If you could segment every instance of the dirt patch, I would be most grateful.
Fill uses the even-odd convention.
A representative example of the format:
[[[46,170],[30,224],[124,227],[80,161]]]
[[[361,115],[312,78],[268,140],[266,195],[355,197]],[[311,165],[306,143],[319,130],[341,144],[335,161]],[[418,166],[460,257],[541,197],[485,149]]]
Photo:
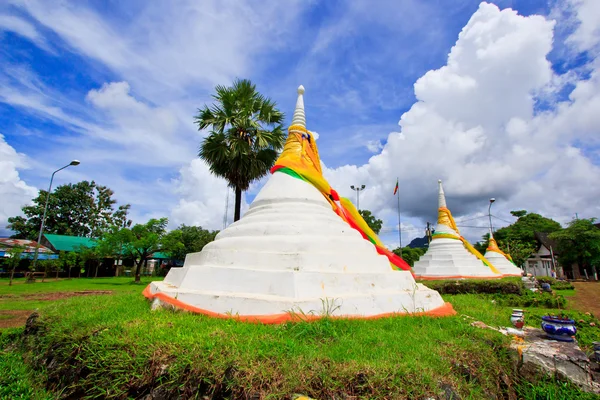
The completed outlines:
[[[573,282],[575,289],[575,295],[570,298],[573,308],[583,312],[589,312],[600,319],[600,282]]]
[[[8,328],[19,327],[24,326],[26,321],[29,316],[33,311],[29,310],[0,310],[0,329],[4,328]]]
[[[88,291],[57,292],[41,293],[35,293],[20,295],[0,295],[0,300],[5,299],[13,299],[17,298],[23,300],[47,301],[51,301],[63,299],[73,297],[79,296],[94,295],[105,295],[112,294],[112,291],[94,290],[90,290]]]

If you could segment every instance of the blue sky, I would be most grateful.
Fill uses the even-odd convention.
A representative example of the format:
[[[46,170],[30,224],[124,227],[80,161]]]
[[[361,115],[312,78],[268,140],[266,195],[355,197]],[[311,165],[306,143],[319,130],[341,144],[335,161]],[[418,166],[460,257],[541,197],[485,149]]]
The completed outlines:
[[[584,217],[598,216],[598,126],[591,107],[598,102],[598,17],[593,17],[599,5],[594,0],[544,1],[538,0],[500,1],[490,4],[477,1],[411,0],[388,2],[355,1],[187,2],[99,1],[67,2],[9,0],[0,6],[0,122],[2,170],[8,178],[0,184],[0,232],[5,231],[6,217],[14,215],[38,188],[44,188],[52,171],[77,157],[82,165],[57,173],[56,184],[92,179],[113,189],[120,203],[132,203],[132,217],[140,222],[150,217],[168,216],[173,224],[186,223],[221,229],[226,196],[225,183],[213,178],[195,156],[203,134],[193,124],[194,111],[209,101],[215,84],[227,84],[237,77],[251,79],[291,117],[298,84],[304,84],[308,128],[319,133],[319,148],[330,181],[343,195],[352,196],[349,184],[367,184],[360,204],[385,220],[384,239],[392,246],[397,237],[395,198],[391,194],[397,175],[400,179],[404,241],[421,234],[425,222],[435,219],[437,178],[444,179],[450,207],[459,220],[469,219],[480,228],[465,228],[462,233],[475,240],[484,232],[487,198],[496,197],[497,216],[510,221],[509,210],[525,208],[567,222],[575,212]],[[250,203],[260,186],[258,182],[245,198]]]

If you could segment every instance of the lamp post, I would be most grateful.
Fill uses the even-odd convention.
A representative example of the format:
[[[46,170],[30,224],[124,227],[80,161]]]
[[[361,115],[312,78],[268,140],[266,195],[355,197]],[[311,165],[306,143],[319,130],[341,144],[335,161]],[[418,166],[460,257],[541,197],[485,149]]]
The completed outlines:
[[[493,230],[491,216],[491,207],[494,202],[495,202],[495,198],[490,198],[489,201],[488,213],[490,228],[490,235],[492,234]]]
[[[360,210],[359,203],[359,195],[360,191],[364,190],[365,189],[365,185],[360,185],[360,188],[357,184],[356,188],[354,185],[351,185],[351,189],[355,191],[356,191],[357,203],[357,210]]]
[[[76,166],[80,164],[80,160],[72,160],[69,164],[64,166],[53,172],[51,178],[47,194],[46,199],[43,216],[40,227],[37,244],[34,256],[33,263],[33,269],[35,272],[35,269],[38,257],[39,249],[44,227],[47,210],[48,203],[51,191],[54,175],[58,172],[70,166]]]

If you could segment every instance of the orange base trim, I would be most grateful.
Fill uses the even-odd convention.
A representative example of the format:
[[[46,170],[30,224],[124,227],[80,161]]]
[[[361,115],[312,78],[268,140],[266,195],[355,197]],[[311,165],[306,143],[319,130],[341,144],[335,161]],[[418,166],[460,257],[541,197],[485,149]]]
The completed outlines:
[[[440,280],[463,279],[477,279],[481,280],[492,279],[500,279],[504,277],[506,277],[506,275],[491,276],[432,276],[420,276],[416,275],[414,279],[421,280]]]
[[[223,314],[199,308],[176,299],[163,293],[151,293],[150,284],[143,290],[143,295],[150,300],[158,298],[161,301],[180,309],[220,319],[232,319],[244,322],[268,324],[279,324],[287,322],[313,321],[323,318],[319,316],[298,314],[294,313],[287,313],[267,315],[243,315]],[[452,307],[451,303],[447,302],[444,305],[428,311],[412,313],[387,313],[370,316],[332,316],[331,319],[359,319],[370,320],[398,316],[419,316],[442,317],[456,315],[456,311]]]

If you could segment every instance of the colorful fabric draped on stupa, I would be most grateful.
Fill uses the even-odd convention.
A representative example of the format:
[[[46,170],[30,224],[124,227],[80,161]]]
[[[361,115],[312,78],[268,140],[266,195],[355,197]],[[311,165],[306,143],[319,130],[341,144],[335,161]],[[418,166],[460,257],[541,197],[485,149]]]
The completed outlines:
[[[347,199],[340,198],[323,177],[317,148],[313,136],[306,128],[303,98],[304,88],[300,86],[295,110],[285,147],[271,175],[241,218],[225,228],[199,252],[187,254],[183,267],[171,269],[163,281],[152,282],[143,294],[153,301],[153,307],[171,306],[219,318],[232,318],[249,322],[280,323],[306,317],[313,319],[322,317],[371,319],[397,315],[419,315],[440,316],[456,314],[438,293],[415,281],[407,264],[386,249]]]
[[[285,173],[296,178],[301,179],[309,183],[319,190],[330,204],[337,215],[349,224],[353,228],[360,232],[363,238],[371,242],[376,248],[379,254],[385,255],[389,260],[392,267],[396,269],[411,271],[410,266],[401,258],[386,248],[377,235],[368,225],[348,198],[341,198],[323,176],[317,147],[311,132],[300,125],[293,125],[288,128],[289,133],[288,138],[282,153],[271,170],[272,173]]]
[[[500,271],[476,249],[462,236],[461,236],[458,228],[449,209],[445,207],[440,207],[438,210],[438,224],[446,225],[452,228],[458,235],[449,234],[441,232],[439,233],[434,233],[432,236],[433,239],[439,238],[456,239],[461,241],[467,250],[481,261],[484,265],[488,266],[493,273],[500,274]]]
[[[486,250],[485,258],[490,261],[503,276],[521,276],[523,271],[518,267],[514,263],[510,255],[504,252],[499,248],[490,228],[490,235],[489,244]]]

